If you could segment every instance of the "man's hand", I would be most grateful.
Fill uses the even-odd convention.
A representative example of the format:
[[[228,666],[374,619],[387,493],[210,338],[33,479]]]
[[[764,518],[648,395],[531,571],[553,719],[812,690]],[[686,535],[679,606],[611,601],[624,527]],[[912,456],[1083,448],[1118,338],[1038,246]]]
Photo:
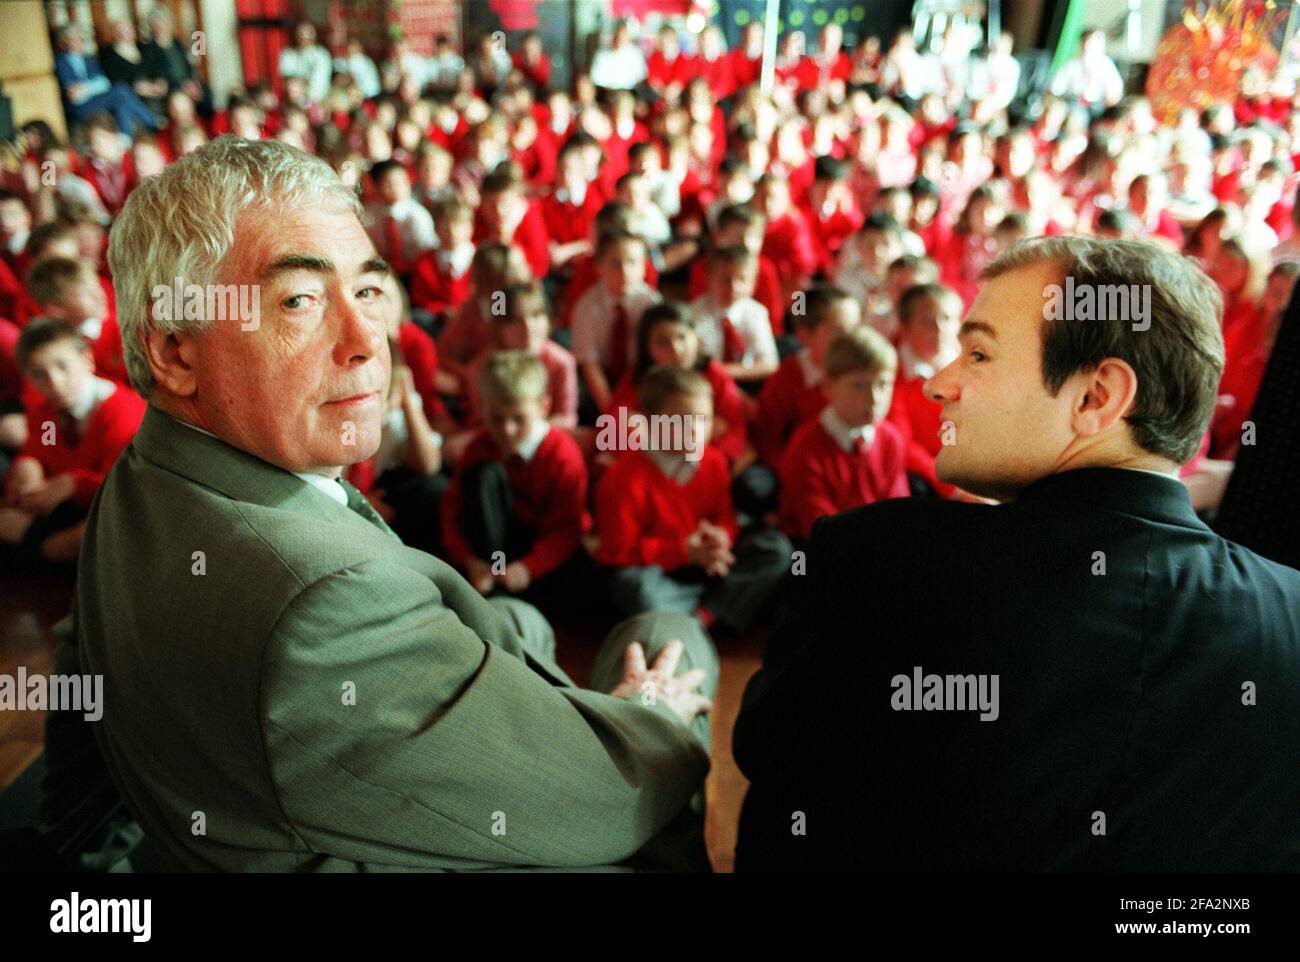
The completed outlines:
[[[503,573],[497,580],[511,593],[516,594],[527,589],[531,583],[531,573],[525,564],[519,560],[508,564]]]
[[[20,509],[39,516],[46,516],[75,493],[75,481],[70,474],[61,474],[21,493],[18,499]]]
[[[485,595],[489,594],[494,586],[495,580],[492,574],[490,565],[486,562],[475,557],[470,557],[466,564],[469,583],[481,594]]]
[[[679,675],[674,674],[685,646],[680,640],[672,640],[660,650],[652,667],[647,670],[644,650],[640,642],[632,642],[625,651],[625,667],[622,682],[609,694],[621,698],[638,697],[649,706],[661,701],[669,707],[688,725],[696,715],[711,709],[711,701],[696,690],[707,678],[704,668],[696,668]]]

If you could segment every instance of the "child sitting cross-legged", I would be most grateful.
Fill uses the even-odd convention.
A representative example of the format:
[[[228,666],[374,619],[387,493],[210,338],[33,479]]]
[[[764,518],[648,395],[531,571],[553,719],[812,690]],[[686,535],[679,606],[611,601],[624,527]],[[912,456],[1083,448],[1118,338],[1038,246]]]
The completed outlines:
[[[579,595],[582,563],[577,551],[586,521],[587,473],[581,449],[569,433],[549,422],[548,374],[540,358],[523,350],[493,353],[481,369],[479,394],[483,407],[484,426],[461,457],[442,501],[443,540],[450,560],[465,572],[471,584],[484,595],[500,589],[550,610],[557,599]]]
[[[709,442],[714,404],[709,382],[698,372],[664,364],[647,371],[639,383],[640,407],[647,419],[641,432],[630,432],[623,451],[599,481],[596,500],[596,560],[606,566],[612,599],[624,614],[663,610],[694,614],[707,628],[717,624],[742,632],[760,616],[791,561],[791,544],[781,532],[758,527],[740,535],[730,495],[730,473],[724,456]]]

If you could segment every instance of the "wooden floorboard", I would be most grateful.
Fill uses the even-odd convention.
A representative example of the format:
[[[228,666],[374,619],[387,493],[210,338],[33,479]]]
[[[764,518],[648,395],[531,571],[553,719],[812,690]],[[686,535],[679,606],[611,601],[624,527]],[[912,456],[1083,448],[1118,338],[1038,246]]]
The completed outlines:
[[[715,871],[728,872],[732,869],[737,819],[747,783],[734,764],[730,751],[732,727],[746,681],[759,665],[760,641],[752,634],[719,645],[721,672],[714,708],[712,764],[706,785],[706,842]],[[0,674],[15,675],[19,666],[25,666],[28,673],[50,673],[56,640],[50,628],[70,609],[71,585],[69,578],[0,571]],[[9,785],[43,751],[44,711],[0,711],[0,791]],[[566,673],[580,683],[586,681],[603,633],[596,626],[556,625],[558,661]]]

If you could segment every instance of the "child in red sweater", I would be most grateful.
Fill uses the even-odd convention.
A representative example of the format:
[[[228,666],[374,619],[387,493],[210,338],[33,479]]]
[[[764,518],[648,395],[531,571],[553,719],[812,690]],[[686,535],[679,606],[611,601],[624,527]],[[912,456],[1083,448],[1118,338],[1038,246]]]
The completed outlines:
[[[808,539],[816,519],[884,499],[909,495],[905,468],[906,444],[900,432],[885,419],[893,389],[898,355],[885,338],[870,327],[861,326],[840,335],[826,348],[823,389],[828,402],[818,417],[802,424],[786,447],[781,474],[780,516],[783,529],[798,543]]]
[[[476,249],[472,241],[473,225],[473,212],[462,200],[452,197],[441,202],[434,208],[434,222],[439,246],[422,254],[413,267],[410,294],[412,309],[420,311],[431,320],[459,309],[469,295],[471,274],[470,269]]]
[[[766,222],[762,214],[755,208],[747,204],[736,204],[723,207],[718,215],[716,226],[711,237],[712,247],[719,248],[740,245],[748,249],[757,259],[757,273],[752,297],[767,309],[773,334],[778,337],[784,333],[785,304],[779,273],[769,257],[762,253]],[[690,296],[692,300],[706,293],[709,277],[709,258],[699,257],[693,261],[690,272]]]
[[[963,307],[960,295],[951,288],[933,283],[909,287],[898,300],[899,367],[889,419],[901,432],[907,444],[907,472],[914,478],[918,493],[951,496],[956,489],[937,478],[934,462],[942,446],[942,406],[924,393],[927,380],[953,360],[959,352],[957,340]]]
[[[540,279],[548,275],[550,266],[549,255],[550,239],[541,209],[535,202],[530,202],[526,196],[523,182],[515,178],[509,170],[497,170],[485,177],[480,188],[480,199],[474,233],[475,244],[494,242],[510,244],[522,252],[534,277]]]
[[[120,332],[103,287],[92,263],[84,258],[47,257],[37,262],[29,273],[27,283],[32,298],[45,315],[68,325],[79,331],[90,346],[97,373],[123,383],[127,382]]]
[[[776,373],[766,381],[759,396],[753,435],[758,456],[772,469],[779,468],[787,440],[803,422],[819,414],[827,401],[821,387],[823,376],[822,364],[827,346],[837,335],[858,325],[860,321],[859,303],[840,288],[820,284],[797,295],[789,316],[801,347],[782,361]]]
[[[525,352],[501,352],[492,356],[483,369],[480,387],[486,425],[465,451],[442,501],[443,540],[450,560],[465,572],[470,583],[484,596],[499,589],[545,607],[558,595],[575,594],[581,563],[577,551],[586,521],[587,473],[582,453],[571,435],[548,422],[547,373],[540,359]]]
[[[87,510],[105,475],[132,438],[144,414],[145,402],[128,387],[94,375],[92,354],[76,329],[52,318],[40,318],[30,323],[19,338],[16,354],[19,365],[42,399],[28,411],[28,438],[5,478],[4,507],[0,509],[0,543],[20,545],[26,557],[38,556],[56,564],[77,559]]]
[[[643,436],[631,431],[617,461],[600,480],[596,497],[597,561],[606,566],[612,600],[627,615],[662,609],[694,614],[708,628],[716,623],[741,632],[760,615],[789,566],[791,546],[785,535],[770,529],[751,529],[740,537],[730,494],[730,477],[725,457],[705,440],[711,435],[713,400],[708,381],[696,372],[668,365],[651,368],[640,381],[640,401],[650,429]]]

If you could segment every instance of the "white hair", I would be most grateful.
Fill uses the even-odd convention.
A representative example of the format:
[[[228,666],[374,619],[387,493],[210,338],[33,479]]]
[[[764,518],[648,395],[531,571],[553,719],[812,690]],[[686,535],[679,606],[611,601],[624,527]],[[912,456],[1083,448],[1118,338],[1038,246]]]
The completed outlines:
[[[325,161],[277,140],[251,141],[225,134],[166,167],[159,175],[145,179],[132,191],[123,210],[111,227],[108,260],[113,279],[125,363],[132,386],[146,398],[155,383],[143,343],[148,331],[201,332],[211,326],[212,318],[185,318],[180,310],[163,317],[154,317],[152,291],[160,285],[170,288],[177,282],[207,288],[217,282],[221,267],[233,243],[236,221],[245,210],[293,207],[340,209],[361,215],[361,203]]]

